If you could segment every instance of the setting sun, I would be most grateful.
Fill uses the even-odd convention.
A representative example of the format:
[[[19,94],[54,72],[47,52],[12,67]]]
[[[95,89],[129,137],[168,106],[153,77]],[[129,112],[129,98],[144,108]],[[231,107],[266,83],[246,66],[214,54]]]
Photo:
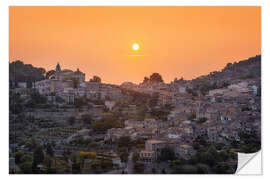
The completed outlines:
[[[140,46],[138,45],[140,44],[134,43],[132,47],[133,50],[135,51],[139,50]]]
[[[227,63],[253,56],[261,53],[261,12],[260,7],[205,7],[195,6],[187,7],[183,6],[163,7],[140,7],[132,6],[128,7],[78,6],[74,7],[68,6],[55,6],[25,7],[11,6],[10,11],[9,35],[10,61],[21,60],[25,63],[44,68],[48,71],[55,68],[56,62],[71,69],[75,69],[79,67],[81,71],[86,72],[86,79],[90,79],[94,74],[101,76],[104,82],[119,84],[126,81],[141,83],[145,75],[157,72],[163,75],[164,81],[169,82],[179,76],[189,80],[216,70],[220,70]]]

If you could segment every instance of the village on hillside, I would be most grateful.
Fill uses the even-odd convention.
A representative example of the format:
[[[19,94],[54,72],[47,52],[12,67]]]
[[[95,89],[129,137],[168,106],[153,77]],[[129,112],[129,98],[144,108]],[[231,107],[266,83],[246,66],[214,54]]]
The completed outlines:
[[[61,69],[62,64],[56,63],[55,69],[47,72],[42,68],[36,68],[21,61],[14,61],[9,64],[9,161],[9,173],[21,174],[121,174],[233,174],[237,168],[237,152],[253,153],[261,149],[261,56],[257,55],[248,59],[233,63],[229,63],[220,71],[216,71],[192,80],[177,78],[166,84],[159,73],[154,73],[144,78],[140,84],[125,82],[120,85],[102,83],[101,77],[95,76],[89,80],[85,80],[85,73],[78,70]]]

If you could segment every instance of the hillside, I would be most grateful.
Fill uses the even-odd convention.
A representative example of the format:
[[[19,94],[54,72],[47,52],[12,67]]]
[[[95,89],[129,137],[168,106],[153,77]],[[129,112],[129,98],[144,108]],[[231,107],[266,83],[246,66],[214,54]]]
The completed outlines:
[[[12,82],[32,82],[41,80],[45,78],[44,74],[46,72],[44,68],[39,68],[35,67],[30,64],[25,64],[21,61],[17,60],[19,61],[16,61],[9,63],[9,81]]]
[[[212,72],[207,75],[201,76],[197,78],[190,81],[195,87],[199,88],[202,86],[216,86],[211,88],[220,88],[226,86],[230,84],[236,83],[243,80],[255,80],[259,83],[260,82],[261,74],[261,55],[257,55],[248,59],[233,63],[229,63],[220,71],[216,71]]]

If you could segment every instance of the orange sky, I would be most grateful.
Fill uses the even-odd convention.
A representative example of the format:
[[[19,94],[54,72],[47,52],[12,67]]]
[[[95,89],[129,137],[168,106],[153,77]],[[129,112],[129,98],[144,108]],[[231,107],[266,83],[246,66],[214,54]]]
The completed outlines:
[[[125,81],[131,81],[137,83],[141,82],[145,76],[149,76],[153,71],[161,74],[166,82],[171,82],[175,77],[189,79],[223,68],[228,62],[232,62],[247,58],[261,53],[261,7],[10,7],[10,57],[10,61],[20,60],[48,70],[54,69],[58,60],[62,68],[76,70],[77,67],[86,74],[86,80],[95,75],[101,76],[103,82],[119,84]],[[142,48],[137,52],[132,51],[132,43],[138,43]]]

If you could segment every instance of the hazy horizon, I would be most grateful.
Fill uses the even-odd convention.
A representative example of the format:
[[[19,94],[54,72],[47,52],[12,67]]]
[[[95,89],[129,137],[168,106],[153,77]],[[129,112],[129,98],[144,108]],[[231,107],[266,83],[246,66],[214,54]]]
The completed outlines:
[[[112,84],[119,85],[120,85],[125,82],[131,82],[135,84],[139,84],[143,82],[144,77],[148,77],[154,73],[158,73],[163,77],[159,72],[154,72],[148,75],[143,75],[142,77],[142,81],[141,81],[137,83],[127,80],[119,83],[105,82],[104,83],[102,77],[99,77],[102,79],[102,83]],[[202,76],[207,75],[211,72],[216,71],[220,71],[227,65],[223,65],[225,66],[220,69],[217,69],[209,72],[206,74],[202,74],[190,79],[187,79],[183,77],[184,81],[185,80],[192,80]],[[181,77],[175,77],[175,78],[167,81],[166,82],[163,78],[164,82],[164,83],[168,83],[172,82],[176,78],[178,79],[183,78]],[[23,61],[18,59],[18,60],[9,61],[11,62],[9,63],[17,61],[21,61],[25,64],[28,64]],[[237,61],[234,61],[237,62],[238,62],[242,60],[247,60],[249,57],[245,59],[241,59]],[[34,66],[37,68],[43,68],[45,67],[38,66]],[[46,71],[46,72],[52,69],[45,69]],[[89,77],[90,78],[85,80],[87,81],[93,77]],[[71,70],[75,71],[78,69],[72,69]],[[252,56],[251,57],[253,57],[258,56],[256,55]],[[65,68],[61,70],[67,69],[69,68]],[[86,76],[87,78],[87,74],[85,74]],[[79,69],[81,68],[79,67],[78,67]],[[262,54],[257,54],[260,55]],[[230,62],[233,63],[234,63],[234,62]],[[61,64],[60,65],[61,67]]]
[[[42,67],[48,70],[55,69],[56,63],[60,63],[62,69],[80,70],[86,74],[86,82],[94,75],[100,76],[104,83],[119,84],[126,82],[139,83],[143,81],[144,76],[149,76],[155,72],[160,73],[166,83],[181,77],[190,80],[213,71],[219,71],[228,63],[242,60],[261,54],[261,7],[176,7],[59,7],[32,7],[10,7],[10,24],[9,28],[10,36],[9,62],[20,60],[27,64],[31,64],[37,67]],[[137,51],[132,50],[132,43],[138,43],[141,48]]]

